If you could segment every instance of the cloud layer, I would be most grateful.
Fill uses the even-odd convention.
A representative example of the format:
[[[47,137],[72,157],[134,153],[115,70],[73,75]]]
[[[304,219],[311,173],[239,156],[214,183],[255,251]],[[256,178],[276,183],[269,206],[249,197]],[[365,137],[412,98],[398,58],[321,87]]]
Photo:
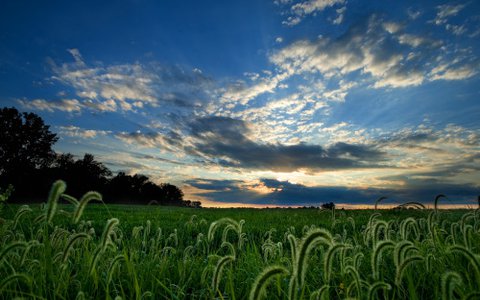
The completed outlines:
[[[273,63],[289,74],[298,74],[319,73],[325,78],[340,77],[357,72],[368,75],[364,80],[372,80],[374,88],[392,87],[397,88],[419,85],[426,81],[441,80],[457,80],[469,78],[477,73],[479,62],[475,56],[466,55],[455,49],[448,58],[444,54],[446,49],[443,42],[430,37],[412,34],[405,31],[402,24],[387,22],[375,15],[359,21],[353,25],[343,34],[336,38],[320,38],[314,41],[306,40],[297,41],[273,54],[270,58]],[[438,61],[438,65],[432,65],[431,61]]]
[[[410,186],[397,189],[388,189],[370,188],[364,189],[335,186],[326,187],[322,186],[307,186],[300,184],[294,184],[289,182],[263,178],[255,182],[242,182],[231,180],[203,180],[199,179],[191,180],[185,183],[204,191],[198,196],[207,197],[220,203],[225,202],[242,202],[248,204],[260,204],[270,206],[319,206],[323,203],[333,202],[341,206],[346,204],[351,205],[370,206],[381,196],[387,197],[383,204],[391,206],[413,201],[432,206],[435,195],[442,193],[448,195],[450,199],[446,204],[469,205],[474,208],[477,204],[476,199],[477,187],[466,185],[444,185],[432,184],[420,186]]]
[[[384,158],[383,153],[371,147],[344,143],[336,143],[327,148],[317,145],[311,145],[302,143],[290,145],[272,144],[267,144],[255,142],[248,138],[250,130],[244,121],[223,117],[207,117],[198,119],[190,124],[192,135],[195,139],[192,150],[196,153],[207,156],[222,165],[232,167],[262,169],[284,172],[289,172],[301,169],[308,170],[321,170],[367,168],[382,168],[381,162]]]

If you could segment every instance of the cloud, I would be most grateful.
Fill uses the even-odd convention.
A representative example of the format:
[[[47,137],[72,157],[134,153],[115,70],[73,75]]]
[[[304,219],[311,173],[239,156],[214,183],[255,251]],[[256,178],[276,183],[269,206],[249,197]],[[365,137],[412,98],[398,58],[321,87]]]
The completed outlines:
[[[452,149],[453,148],[460,148],[466,151],[473,147],[480,147],[480,136],[478,130],[465,128],[454,124],[448,124],[443,128],[438,128],[436,129],[422,124],[414,128],[404,128],[388,134],[378,136],[376,139],[376,143],[380,145],[384,144],[399,146],[404,146],[408,147],[415,146],[421,146],[427,144],[439,148],[444,147]]]
[[[108,66],[98,63],[92,66],[87,65],[78,49],[69,49],[68,52],[74,57],[74,62],[58,65],[51,60],[52,69],[55,75],[51,78],[74,89],[75,93],[88,108],[103,111],[134,111],[147,105],[154,107],[163,104],[173,107],[179,106],[183,107],[192,106],[199,102],[205,102],[208,98],[208,90],[212,87],[213,81],[197,68],[186,70],[177,66],[167,66],[156,63],[142,64],[138,62],[131,64],[117,64]]]
[[[417,86],[425,82],[439,79],[452,80],[471,77],[475,74],[475,66],[470,66],[473,55],[466,55],[457,50],[445,56],[445,49],[441,50],[442,41],[436,40],[429,37],[416,35],[406,32],[402,25],[391,22],[386,22],[374,15],[353,25],[342,35],[334,39],[322,38],[313,41],[307,40],[299,40],[273,53],[269,60],[288,76],[299,75],[319,74],[326,80],[333,78],[339,79],[354,73],[362,80],[373,80],[372,88],[397,88]],[[450,64],[444,71],[445,75],[430,74],[437,66],[448,61],[454,61],[455,65]]]
[[[78,100],[74,99],[65,99],[53,101],[48,101],[44,99],[37,99],[31,100],[23,99],[19,99],[18,102],[21,106],[28,109],[44,111],[52,112],[56,110],[60,111],[71,112],[69,113],[76,112],[81,112],[83,106]]]
[[[103,136],[107,135],[111,133],[111,131],[100,130],[84,129],[71,125],[69,126],[59,126],[59,134],[63,136],[74,137],[78,137],[86,139],[94,138],[99,136]]]
[[[186,182],[187,184],[197,188],[197,195],[218,202],[242,202],[246,204],[260,204],[274,206],[278,205],[299,206],[319,206],[323,203],[330,202],[341,204],[373,205],[376,199],[383,195],[388,197],[383,204],[396,205],[407,202],[415,201],[431,205],[436,194],[443,193],[453,200],[449,204],[466,204],[475,205],[478,187],[471,185],[444,185],[424,183],[395,189],[387,188],[350,188],[338,186],[327,187],[323,186],[310,186],[267,178],[261,178],[255,181],[193,179]]]
[[[399,69],[403,56],[401,50],[395,46],[395,41],[387,35],[376,19],[371,17],[369,21],[351,28],[347,33],[335,40],[322,38],[313,42],[305,40],[296,42],[293,44],[284,48],[271,56],[271,61],[281,68],[295,74],[308,73],[320,73],[327,77],[344,75],[359,70],[365,73],[370,74],[380,82],[384,82],[388,81],[390,76],[398,78],[402,76],[407,77],[411,75],[408,70],[402,71]],[[387,83],[397,86],[394,81]],[[403,82],[399,84],[403,86]]]
[[[221,165],[231,167],[289,172],[302,169],[307,170],[322,170],[368,168],[379,168],[384,167],[378,163],[385,160],[383,153],[369,146],[349,144],[340,142],[325,148],[319,145],[313,145],[301,143],[291,145],[273,144],[266,144],[255,142],[248,137],[250,130],[248,126],[244,121],[225,117],[207,117],[197,119],[190,124],[191,134],[194,139],[192,152],[209,158]]]
[[[342,23],[345,15],[346,7],[346,6],[343,7],[336,10],[337,14],[338,14],[336,19],[333,20],[333,24],[338,25]]]
[[[447,24],[445,27],[447,30],[452,32],[453,34],[458,36],[464,34],[467,30],[468,29],[464,26],[466,25],[457,25]]]
[[[282,5],[291,3],[293,0],[276,0],[273,2],[277,5]]]
[[[437,15],[433,21],[436,25],[441,25],[447,22],[448,18],[454,16],[455,16],[464,8],[465,8],[466,4],[462,4],[454,5],[444,4],[446,5],[440,5],[436,7],[437,11]]]
[[[182,139],[180,135],[172,131],[167,134],[163,134],[156,132],[148,132],[144,133],[139,131],[135,132],[123,132],[116,134],[116,137],[126,143],[132,145],[149,148],[157,148],[170,151],[175,151],[174,147],[178,146],[181,142]]]
[[[404,33],[405,34],[401,34],[398,36],[398,40],[400,44],[405,44],[409,45],[414,48],[424,45],[430,44],[428,45],[435,47],[439,47],[441,44],[441,42],[433,40],[416,35]]]
[[[412,20],[416,20],[422,13],[421,11],[417,10],[414,9],[410,7],[410,8],[407,9],[407,13],[408,17]]]
[[[463,65],[456,67],[446,68],[439,72],[433,72],[431,79],[434,80],[459,80],[466,79],[472,77],[478,73],[478,68],[480,67],[480,63],[478,61],[470,65]]]
[[[154,103],[156,102],[154,90],[151,84],[157,76],[148,72],[139,64],[131,64],[117,65],[106,67],[87,67],[81,59],[77,49],[75,57],[75,63],[71,64],[64,64],[60,66],[55,66],[53,70],[57,74],[54,78],[66,84],[75,88],[79,97],[91,99],[111,99],[122,102],[129,100],[133,100]]]
[[[83,103],[85,107],[88,107],[98,111],[105,112],[113,112],[117,111],[117,103],[116,101],[112,99],[108,99],[104,101],[100,102],[91,100],[92,99],[85,99]],[[125,105],[126,102],[121,102]]]
[[[309,0],[303,2],[297,3],[290,7],[290,12],[291,16],[290,16],[284,21],[282,23],[288,26],[293,26],[299,24],[306,16],[320,12],[326,9],[326,8],[345,3],[345,0]],[[343,11],[337,12],[339,15],[343,15]]]
[[[67,49],[68,52],[72,55],[74,59],[76,64],[80,67],[86,66],[83,60],[82,56],[79,50],[75,48],[71,48],[73,49]]]
[[[480,135],[478,131],[451,124],[440,129],[424,125],[378,134],[373,131],[357,130],[350,124],[344,122],[325,127],[322,123],[312,129],[307,125],[301,131],[311,136],[313,130],[323,136],[324,145],[312,144],[294,140],[288,143],[269,142],[256,132],[256,125],[237,119],[218,116],[198,117],[191,121],[184,120],[178,121],[187,124],[172,131],[160,132],[125,132],[117,134],[117,138],[135,147],[156,149],[187,158],[186,165],[199,166],[203,172],[211,168],[219,168],[227,172],[231,170],[238,174],[275,174],[296,172],[312,179],[305,179],[311,183],[314,178],[326,185],[334,185],[335,189],[342,183],[350,187],[361,186],[370,186],[376,191],[394,190],[400,195],[407,186],[417,189],[419,194],[425,195],[443,185],[459,188],[461,184],[472,186],[475,182],[475,178],[480,179],[480,168],[476,167],[480,162]],[[248,185],[242,187],[256,193],[269,191],[272,187],[259,185],[254,189]],[[163,162],[148,154],[143,154],[135,158]],[[414,185],[415,181],[423,182],[421,188]],[[319,137],[309,140],[318,143]],[[331,181],[328,174],[333,174]],[[346,180],[337,180],[342,177]]]
[[[228,103],[238,103],[244,105],[248,104],[251,100],[262,94],[267,93],[273,93],[280,83],[289,76],[288,72],[284,72],[273,76],[269,76],[260,78],[257,77],[253,85],[247,85],[242,81],[238,81],[228,86],[225,91],[221,96],[221,101],[223,104]]]
[[[396,177],[396,181],[388,183],[400,186],[413,185],[415,181],[421,181],[425,183],[452,184],[475,184],[480,178],[480,170],[478,166],[480,159],[478,153],[480,149],[480,135],[478,130],[464,128],[453,124],[449,124],[443,128],[437,129],[423,125],[413,128],[406,128],[371,139],[368,143],[388,153],[391,161],[398,169],[380,180],[392,180]]]
[[[137,153],[139,154],[133,154],[133,157],[138,158],[144,160],[148,160],[156,162],[164,162],[176,165],[185,165],[185,163],[168,159],[161,157],[153,155],[145,154]]]

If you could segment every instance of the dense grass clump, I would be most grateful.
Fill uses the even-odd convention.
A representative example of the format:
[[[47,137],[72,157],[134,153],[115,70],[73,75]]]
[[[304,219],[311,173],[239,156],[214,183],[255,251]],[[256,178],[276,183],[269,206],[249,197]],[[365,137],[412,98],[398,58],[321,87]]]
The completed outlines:
[[[103,205],[99,193],[89,192],[79,200],[67,195],[65,183],[58,181],[54,185],[45,205],[35,206],[4,206],[1,212],[0,227],[0,298],[66,299],[345,299],[477,299],[480,294],[480,210],[460,210],[450,211],[417,209],[405,210],[324,211],[311,209],[193,209],[183,208]],[[59,199],[66,199],[71,204],[59,204]]]

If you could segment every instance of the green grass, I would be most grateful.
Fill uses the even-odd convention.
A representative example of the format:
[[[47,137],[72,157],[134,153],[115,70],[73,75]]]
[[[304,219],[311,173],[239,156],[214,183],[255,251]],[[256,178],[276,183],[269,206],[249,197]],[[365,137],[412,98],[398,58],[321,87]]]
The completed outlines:
[[[431,210],[352,210],[322,211],[311,209],[197,209],[151,206],[105,205],[97,203],[88,204],[82,214],[78,211],[80,203],[52,207],[52,201],[46,206],[32,205],[30,210],[26,206],[8,205],[1,210],[0,234],[0,298],[11,299],[18,297],[40,299],[215,299],[347,299],[459,299],[478,296],[475,291],[480,290],[480,214],[478,210],[440,210],[436,213]],[[80,222],[74,223],[75,213],[80,214]]]

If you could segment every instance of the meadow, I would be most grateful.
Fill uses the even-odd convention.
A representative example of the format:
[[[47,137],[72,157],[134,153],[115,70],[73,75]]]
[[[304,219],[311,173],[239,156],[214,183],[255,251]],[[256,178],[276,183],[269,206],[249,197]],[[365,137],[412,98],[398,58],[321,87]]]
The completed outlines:
[[[405,209],[401,210],[241,209],[200,209],[153,206],[103,205],[99,193],[89,192],[79,200],[67,195],[64,183],[59,181],[54,184],[45,205],[3,205],[0,217],[0,298],[5,299],[23,298],[31,299],[480,299],[480,210]],[[61,198],[70,204],[58,204]]]

